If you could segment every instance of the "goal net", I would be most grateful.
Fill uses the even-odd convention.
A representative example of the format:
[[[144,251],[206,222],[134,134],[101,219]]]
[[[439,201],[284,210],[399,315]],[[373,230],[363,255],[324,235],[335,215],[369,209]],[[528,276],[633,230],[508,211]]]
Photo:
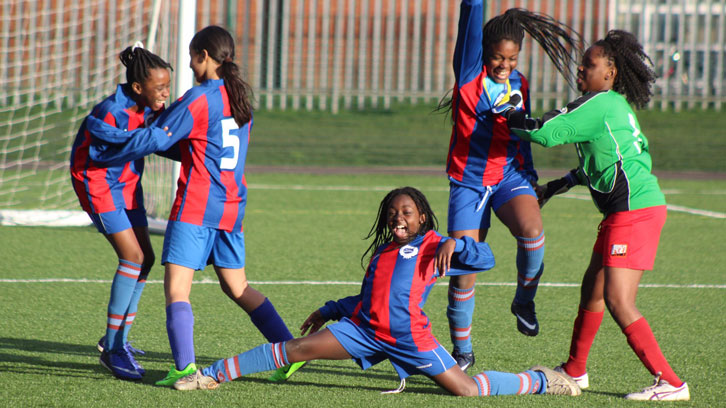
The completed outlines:
[[[69,162],[71,145],[83,119],[98,102],[115,91],[116,84],[125,82],[125,69],[118,59],[120,51],[138,41],[156,43],[153,51],[174,65],[176,49],[173,45],[176,26],[174,2],[163,2],[158,26],[151,27],[153,1],[127,0],[122,2],[87,0],[4,0],[0,9],[0,224],[50,224],[61,225],[90,224],[88,217],[82,213],[70,181]],[[143,180],[147,210],[151,217],[165,219],[171,204],[171,161],[150,155],[147,159]],[[148,38],[150,32],[156,33],[154,38]]]

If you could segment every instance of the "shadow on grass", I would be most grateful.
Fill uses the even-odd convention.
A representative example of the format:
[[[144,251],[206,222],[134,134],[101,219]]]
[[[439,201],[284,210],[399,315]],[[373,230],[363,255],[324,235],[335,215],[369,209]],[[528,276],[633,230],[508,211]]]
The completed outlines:
[[[0,371],[9,373],[81,378],[104,381],[112,378],[109,371],[97,361],[100,355],[95,344],[74,344],[44,340],[6,337],[0,337]],[[344,359],[340,366],[332,367],[335,361],[317,362],[313,361],[284,383],[275,385],[347,389],[351,387],[342,378],[364,376],[374,380],[389,381],[392,389],[397,388],[399,381],[398,376],[389,369],[372,367],[362,372],[357,366],[343,365]],[[424,394],[449,394],[424,376],[408,377],[406,391]],[[142,364],[167,362],[172,366],[170,353],[148,351],[139,359]],[[155,382],[165,377],[167,371],[148,368],[142,380],[135,382],[141,385],[155,386]],[[317,382],[305,381],[306,374],[318,376],[334,376],[335,382]],[[253,377],[244,377],[234,382],[251,382],[261,384],[273,384],[265,378]],[[209,364],[224,356],[214,358],[206,356],[197,356],[198,368]],[[379,392],[388,390],[377,387],[362,387],[358,384],[356,388]]]
[[[99,363],[100,354],[97,349],[95,344],[73,344],[46,340],[0,337],[0,371],[22,374],[81,377],[103,379],[96,376],[100,373],[109,374],[108,370]],[[170,353],[152,352],[146,351],[140,363],[153,362],[158,363],[167,361],[171,365],[172,359]],[[162,370],[147,370],[142,383],[152,384],[165,376],[167,372]],[[200,361],[215,361],[212,357],[199,356]],[[87,363],[79,360],[77,356],[86,357],[92,362]]]

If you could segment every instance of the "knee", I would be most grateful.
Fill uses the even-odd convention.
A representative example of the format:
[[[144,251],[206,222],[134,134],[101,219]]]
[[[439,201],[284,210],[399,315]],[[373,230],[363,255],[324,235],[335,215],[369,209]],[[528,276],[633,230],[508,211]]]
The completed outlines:
[[[285,349],[288,362],[292,363],[295,362],[303,361],[306,359],[304,357],[308,351],[305,346],[305,342],[300,340],[303,338],[297,338],[289,340],[285,343]]]
[[[140,250],[136,251],[132,251],[131,253],[121,254],[120,258],[124,259],[126,261],[131,262],[138,265],[141,265],[142,267],[146,265],[144,253]]]
[[[624,314],[629,313],[636,310],[635,301],[627,296],[617,293],[605,293],[604,300],[607,307],[610,312],[616,320],[620,320],[618,318]]]
[[[461,382],[458,383],[453,387],[449,390],[453,395],[458,396],[471,397],[479,395],[479,390],[475,383],[473,379],[469,378],[469,381]]]
[[[526,238],[537,238],[543,234],[543,227],[541,222],[530,222],[520,226],[518,233],[515,233],[516,236]]]

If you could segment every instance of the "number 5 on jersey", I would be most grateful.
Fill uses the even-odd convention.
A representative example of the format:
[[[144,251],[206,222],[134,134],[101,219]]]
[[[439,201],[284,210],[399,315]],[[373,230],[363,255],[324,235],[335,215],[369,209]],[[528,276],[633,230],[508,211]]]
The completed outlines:
[[[222,157],[220,164],[220,170],[234,170],[236,167],[239,159],[240,141],[238,135],[232,133],[233,130],[240,129],[233,117],[221,120],[222,129],[223,148],[231,147],[233,150],[233,157]]]

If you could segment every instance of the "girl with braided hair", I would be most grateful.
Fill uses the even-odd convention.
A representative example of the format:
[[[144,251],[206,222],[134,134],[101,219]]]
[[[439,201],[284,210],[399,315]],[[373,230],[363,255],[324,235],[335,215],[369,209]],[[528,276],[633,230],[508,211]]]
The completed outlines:
[[[155,258],[149,235],[141,181],[144,168],[144,159],[129,160],[112,166],[106,166],[91,159],[88,153],[93,140],[85,119],[73,143],[70,161],[70,170],[73,187],[83,210],[87,212],[98,231],[103,234],[115,251],[118,258],[108,303],[106,333],[96,345],[102,353],[100,362],[118,378],[129,380],[140,379],[145,370],[134,359],[134,354],[143,352],[130,346],[127,340],[128,334],[136,315],[139,300]],[[164,109],[165,102],[169,96],[171,65],[158,56],[143,48],[140,42],[122,51],[119,57],[126,70],[126,83],[118,85],[115,92],[93,108],[89,116],[98,118],[119,129],[134,129],[148,126]]]
[[[374,238],[363,256],[368,262],[359,293],[336,301],[330,301],[310,314],[301,327],[302,334],[309,332],[307,336],[283,342],[265,344],[228,358],[221,359],[177,381],[173,386],[179,390],[208,390],[217,388],[221,384],[249,374],[275,369],[281,365],[318,359],[337,360],[352,359],[364,370],[388,359],[401,379],[399,388],[384,393],[403,392],[406,377],[417,374],[428,376],[444,389],[457,396],[476,396],[534,394],[579,395],[580,389],[571,377],[542,366],[536,366],[517,374],[497,371],[485,371],[473,377],[467,376],[433,335],[430,322],[423,310],[424,304],[437,279],[444,276],[453,260],[487,270],[495,264],[488,243],[475,241],[469,237],[454,239],[442,236],[436,231],[437,221],[425,196],[414,187],[403,187],[389,191],[379,206],[376,220],[366,238]],[[323,328],[330,319],[338,321]]]
[[[606,307],[625,335],[630,346],[655,379],[655,383],[641,391],[628,394],[624,398],[636,400],[689,400],[689,387],[674,372],[663,355],[648,323],[636,307],[636,295],[643,272],[653,268],[660,234],[666,219],[666,203],[655,176],[651,172],[652,165],[648,142],[630,105],[640,108],[647,104],[652,94],[650,88],[655,79],[651,61],[633,34],[614,29],[587,50],[578,69],[577,86],[584,94],[563,108],[546,113],[541,119],[530,118],[511,107],[502,113],[511,129],[522,138],[547,147],[574,142],[580,161],[579,167],[560,180],[552,181],[540,189],[543,201],[577,184],[587,184],[596,207],[605,216],[599,226],[589,265],[583,278],[578,314],[575,320],[568,361],[555,369],[574,376],[581,388],[588,388],[589,380],[586,365],[589,352],[602,320]]]
[[[470,237],[481,242],[486,240],[492,210],[517,241],[517,286],[511,309],[516,318],[517,329],[525,335],[536,336],[540,329],[536,318],[534,299],[540,277],[543,271],[544,232],[534,187],[538,178],[534,167],[529,143],[512,134],[503,117],[491,113],[493,107],[508,102],[514,103],[517,109],[528,113],[530,109],[529,88],[525,76],[516,69],[524,35],[528,34],[543,48],[559,71],[570,83],[574,83],[572,71],[580,39],[578,34],[549,16],[515,8],[489,20],[483,28],[483,5],[481,0],[463,0],[453,63],[456,81],[451,98],[442,100],[438,109],[451,111],[453,125],[446,169],[450,183],[448,218],[448,235],[454,238]],[[476,270],[455,264],[450,272],[447,315],[449,322],[454,356],[464,370],[475,362],[470,335],[475,302]]]

